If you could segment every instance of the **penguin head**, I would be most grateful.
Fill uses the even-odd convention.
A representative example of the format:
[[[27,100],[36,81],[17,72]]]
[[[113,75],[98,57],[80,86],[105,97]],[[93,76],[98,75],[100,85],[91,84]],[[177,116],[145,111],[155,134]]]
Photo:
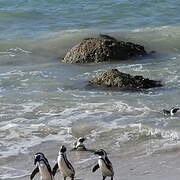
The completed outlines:
[[[45,157],[43,153],[41,152],[37,152],[34,157],[34,164],[35,166],[38,161],[39,163],[41,159],[45,159]]]
[[[85,138],[81,137],[77,140],[81,143],[83,143],[85,140]]]
[[[106,157],[107,156],[107,152],[106,154],[105,150],[101,149],[98,150],[93,153],[96,154],[100,156]]]
[[[67,149],[66,148],[64,145],[62,147],[61,145],[60,152],[61,153],[65,153]]]
[[[178,107],[172,107],[171,112],[172,115],[176,113],[179,109]]]
[[[35,157],[39,155],[39,156],[44,157],[46,156],[41,152],[37,152],[35,155]]]

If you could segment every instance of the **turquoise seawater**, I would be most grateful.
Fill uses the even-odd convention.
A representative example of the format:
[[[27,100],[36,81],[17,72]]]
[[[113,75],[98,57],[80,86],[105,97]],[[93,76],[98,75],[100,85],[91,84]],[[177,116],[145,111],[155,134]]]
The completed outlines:
[[[72,30],[76,29],[81,30],[87,29],[109,31],[115,31],[124,29],[129,30],[167,26],[179,26],[179,20],[180,2],[176,0],[171,1],[167,0],[152,0],[148,1],[134,0],[114,0],[110,1],[106,0],[97,1],[93,0],[76,1],[48,0],[12,0],[14,1],[6,0],[0,0],[0,38],[5,39],[14,38],[14,39],[35,37],[47,32],[58,32],[62,30]]]
[[[130,154],[134,156],[148,155],[179,149],[180,147],[180,112],[171,117],[165,117],[162,112],[164,108],[168,109],[174,106],[180,106],[180,73],[179,69],[180,61],[180,0],[151,0],[147,1],[137,0],[103,0],[99,1],[91,0],[76,0],[72,1],[64,0],[0,0],[0,179],[27,179],[33,168],[33,156],[36,151],[43,151],[49,158],[49,162],[53,164],[60,145],[65,144],[69,149],[76,138],[83,136],[87,137],[86,145],[92,149],[103,148],[114,157]],[[108,34],[118,39],[142,44],[148,52],[153,50],[157,51],[153,56],[140,59],[98,64],[75,65],[62,63],[61,60],[68,50],[84,38],[97,36],[101,33]],[[164,87],[137,92],[107,90],[103,89],[90,89],[86,86],[88,81],[98,73],[103,72],[112,68],[116,68],[123,72],[135,75],[142,75],[148,78],[162,81]],[[84,168],[88,171],[94,159],[94,155],[84,154],[73,157],[76,165],[80,169]],[[81,163],[76,161],[78,156]]]

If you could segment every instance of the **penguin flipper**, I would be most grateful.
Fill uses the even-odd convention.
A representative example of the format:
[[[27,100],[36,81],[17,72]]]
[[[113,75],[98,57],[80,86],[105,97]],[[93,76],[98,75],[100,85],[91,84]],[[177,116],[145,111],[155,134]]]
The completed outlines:
[[[94,172],[99,168],[99,164],[97,164],[93,167],[92,172]]]
[[[76,149],[77,148],[74,148],[70,149],[70,151],[75,151]]]
[[[33,171],[30,176],[30,179],[32,180],[37,173],[39,172],[39,168],[37,166]]]
[[[105,161],[107,161],[105,163],[108,169],[112,171],[113,171],[112,163],[111,162],[108,158],[109,157],[105,157]]]
[[[54,177],[58,169],[58,163],[56,163],[53,168],[52,173],[52,174]]]
[[[112,164],[108,158],[109,157],[105,157],[105,159],[108,165],[109,164],[111,167],[112,165]]]

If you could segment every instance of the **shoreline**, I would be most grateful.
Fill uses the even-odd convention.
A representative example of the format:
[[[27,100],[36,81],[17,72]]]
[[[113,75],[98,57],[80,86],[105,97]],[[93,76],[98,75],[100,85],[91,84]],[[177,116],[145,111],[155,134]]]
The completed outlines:
[[[126,154],[118,152],[112,153],[108,153],[108,156],[113,165],[114,170],[115,174],[114,176],[114,180],[177,180],[180,175],[180,151],[175,150],[164,152],[163,151],[154,153],[149,155],[145,154],[140,154],[137,152],[126,153]],[[6,172],[12,174],[13,171],[19,171],[13,174],[20,174],[18,178],[10,178],[14,180],[25,180],[29,179],[30,174],[34,168],[33,161],[33,153],[39,151],[43,151],[47,156],[52,169],[56,160],[55,160],[57,153],[57,144],[53,143],[48,149],[47,145],[43,150],[43,147],[37,147],[32,149],[31,153],[27,154],[21,154],[16,158],[12,159],[12,157],[10,161],[4,159],[2,167],[9,167],[9,171],[7,168]],[[68,150],[67,156],[69,160],[72,164],[76,171],[75,180],[95,180],[102,179],[102,176],[100,170],[98,170],[94,173],[92,173],[92,168],[97,162],[98,157],[93,154],[89,152],[78,151],[70,152]],[[62,179],[61,173],[57,173],[54,180]],[[34,180],[38,180],[40,176],[36,175]],[[3,169],[3,173],[5,174],[5,169],[1,168],[0,173]],[[29,175],[23,175],[23,172],[27,174]],[[0,177],[0,179],[6,179],[1,177]],[[106,179],[110,179],[108,176]],[[5,180],[10,179],[9,177]]]

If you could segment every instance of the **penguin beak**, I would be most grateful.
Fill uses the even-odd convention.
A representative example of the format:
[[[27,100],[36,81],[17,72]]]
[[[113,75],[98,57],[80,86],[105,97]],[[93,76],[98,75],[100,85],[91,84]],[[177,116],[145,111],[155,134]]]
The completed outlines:
[[[94,154],[96,155],[100,155],[100,152],[99,151],[95,151]]]
[[[35,158],[34,160],[34,164],[35,166],[37,162],[37,158]]]
[[[35,166],[40,159],[40,156],[35,156],[34,163]]]

